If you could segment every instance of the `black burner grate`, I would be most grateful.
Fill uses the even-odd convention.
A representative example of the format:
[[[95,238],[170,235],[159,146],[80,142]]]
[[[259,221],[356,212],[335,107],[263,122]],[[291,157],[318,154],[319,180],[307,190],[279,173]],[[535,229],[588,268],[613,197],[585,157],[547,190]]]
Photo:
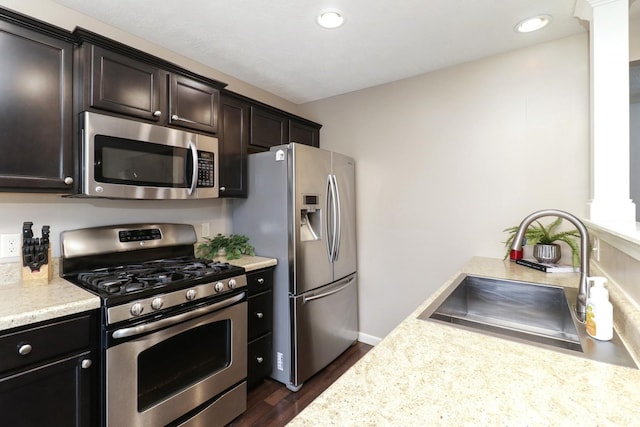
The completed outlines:
[[[124,295],[153,288],[159,288],[174,285],[178,285],[187,281],[196,281],[204,279],[215,280],[216,276],[236,268],[227,263],[213,261],[189,257],[154,260],[142,263],[119,265],[114,267],[100,268],[77,273],[77,280],[80,284],[96,291],[113,295]]]

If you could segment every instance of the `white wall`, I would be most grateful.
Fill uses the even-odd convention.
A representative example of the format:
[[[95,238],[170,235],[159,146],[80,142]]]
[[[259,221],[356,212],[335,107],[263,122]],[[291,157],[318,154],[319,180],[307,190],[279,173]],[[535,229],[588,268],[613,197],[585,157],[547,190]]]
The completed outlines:
[[[589,135],[588,35],[583,34],[446,69],[417,77],[304,105],[304,114],[323,124],[321,147],[349,154],[356,158],[360,332],[373,338],[384,336],[433,292],[470,257],[475,255],[503,257],[504,228],[517,224],[529,213],[542,208],[560,208],[584,217],[588,195]]]
[[[93,226],[140,222],[165,222],[186,223],[194,225],[199,239],[202,237],[202,224],[209,224],[210,236],[219,233],[229,233],[231,228],[229,207],[230,203],[222,199],[210,199],[182,201],[136,201],[64,198],[55,195],[37,194],[14,194],[0,193],[0,234],[13,234],[21,232],[23,222],[30,221],[34,223],[33,232],[39,238],[42,225],[51,225],[52,256],[58,257],[60,253],[59,236],[62,231]],[[18,258],[4,258],[0,262],[16,262]]]

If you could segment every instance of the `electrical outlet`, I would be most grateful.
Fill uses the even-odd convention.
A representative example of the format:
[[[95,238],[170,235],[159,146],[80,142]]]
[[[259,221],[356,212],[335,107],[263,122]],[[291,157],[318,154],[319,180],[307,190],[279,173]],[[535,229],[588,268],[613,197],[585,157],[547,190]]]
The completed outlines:
[[[202,223],[202,237],[210,237],[210,227],[209,223]]]
[[[277,352],[277,369],[281,371],[285,370],[284,369],[283,357],[283,353],[281,352]]]
[[[0,237],[0,258],[18,257],[20,254],[20,234],[2,234]]]

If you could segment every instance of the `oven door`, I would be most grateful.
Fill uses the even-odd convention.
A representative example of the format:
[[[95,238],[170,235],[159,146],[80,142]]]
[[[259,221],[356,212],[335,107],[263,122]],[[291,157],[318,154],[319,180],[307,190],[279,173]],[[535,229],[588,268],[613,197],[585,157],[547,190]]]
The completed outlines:
[[[217,175],[218,171],[218,142],[216,138],[155,125],[87,112],[83,113],[82,162],[82,191],[85,196],[133,199],[168,199],[213,198],[218,197]]]
[[[191,419],[197,418],[193,413],[201,410],[203,414],[214,412],[210,408],[216,397],[223,398],[231,388],[245,380],[247,373],[246,353],[247,343],[247,304],[242,293],[226,300],[170,317],[127,328],[118,329],[112,333],[112,346],[106,349],[106,425],[110,427],[163,426],[185,416]],[[246,409],[246,393],[234,393],[237,397],[233,403],[226,402],[239,409],[230,416],[229,422]]]

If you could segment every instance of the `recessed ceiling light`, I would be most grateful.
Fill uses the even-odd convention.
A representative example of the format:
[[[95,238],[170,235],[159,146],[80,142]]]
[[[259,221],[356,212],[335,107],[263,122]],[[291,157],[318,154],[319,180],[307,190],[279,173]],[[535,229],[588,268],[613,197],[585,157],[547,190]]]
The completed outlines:
[[[341,26],[344,22],[344,18],[339,10],[335,9],[328,9],[330,10],[325,10],[318,16],[317,21],[320,26],[324,28],[331,29],[337,28]]]
[[[549,15],[540,15],[525,19],[519,22],[514,28],[516,32],[525,33],[536,31],[541,29],[550,23],[553,18]]]

